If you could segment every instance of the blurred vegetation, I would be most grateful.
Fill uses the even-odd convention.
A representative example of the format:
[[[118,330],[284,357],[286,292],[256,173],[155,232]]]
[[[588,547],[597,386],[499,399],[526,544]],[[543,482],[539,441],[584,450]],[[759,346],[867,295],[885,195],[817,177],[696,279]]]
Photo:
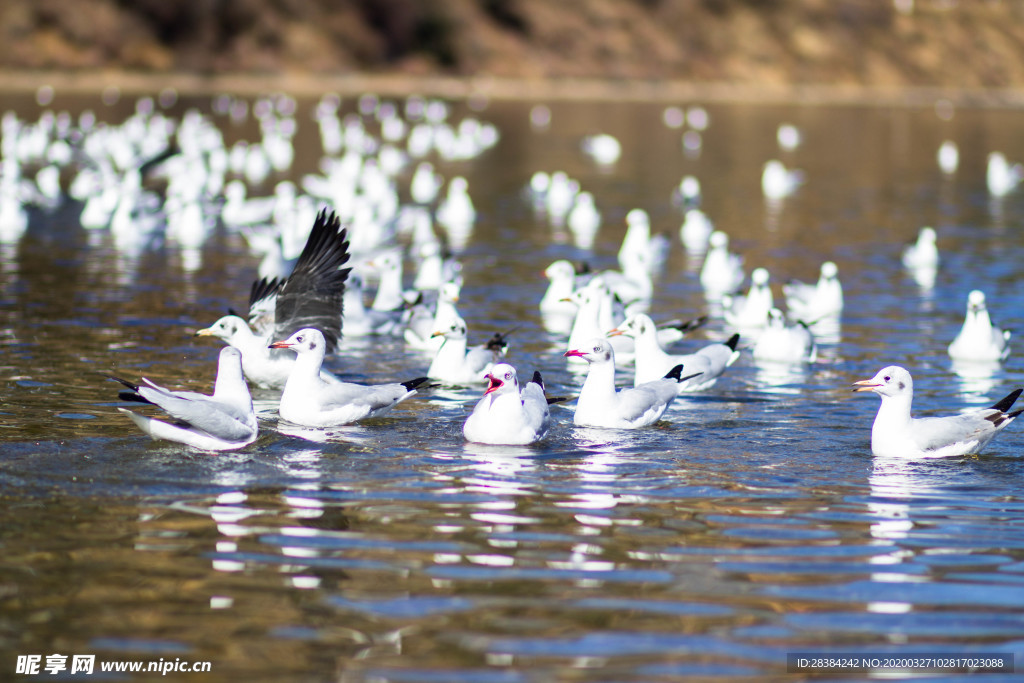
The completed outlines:
[[[1024,84],[1024,3],[1006,0],[188,0],[5,0],[0,5],[0,69],[122,69],[140,71],[318,73],[337,75],[352,72],[465,75],[532,78],[585,77],[767,83],[813,83],[1011,87]]]

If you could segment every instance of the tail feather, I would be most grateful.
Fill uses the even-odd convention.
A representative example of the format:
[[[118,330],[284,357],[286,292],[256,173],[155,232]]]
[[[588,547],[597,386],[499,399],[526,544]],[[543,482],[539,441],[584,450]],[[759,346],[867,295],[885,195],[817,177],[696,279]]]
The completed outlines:
[[[671,379],[677,382],[682,381],[681,378],[683,368],[683,364],[678,364],[669,371],[664,377],[666,379]]]
[[[123,401],[147,404],[154,404],[134,391],[119,391],[118,397]]]
[[[705,325],[709,319],[708,316],[700,316],[698,318],[679,323],[674,321],[668,325],[674,328],[685,334],[697,329]]]
[[[1009,410],[1024,390],[1023,388],[1018,388],[992,406],[990,408],[1005,412]]]
[[[422,385],[430,379],[427,377],[420,377],[405,382],[401,382],[401,385],[405,387],[407,391],[412,391],[416,389]]]
[[[530,381],[532,383],[538,384],[543,392],[545,389],[544,383],[540,371],[535,371]]]
[[[725,343],[731,350],[735,351],[737,347],[740,337],[739,333],[734,333]]]

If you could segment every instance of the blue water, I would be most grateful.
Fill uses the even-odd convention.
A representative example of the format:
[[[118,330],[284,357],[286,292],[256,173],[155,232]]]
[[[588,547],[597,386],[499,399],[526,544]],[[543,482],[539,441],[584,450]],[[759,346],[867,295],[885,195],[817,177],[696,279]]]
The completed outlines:
[[[514,327],[510,360],[524,374],[540,368],[552,394],[574,395],[582,380],[562,360],[564,341],[543,329],[537,306],[546,284],[539,272],[557,257],[613,267],[628,209],[642,207],[675,241],[652,306],[655,318],[696,317],[708,310],[695,273],[676,237],[682,214],[668,199],[684,173],[696,174],[705,189],[702,207],[752,267],[768,267],[776,287],[790,277],[812,280],[823,260],[837,261],[847,301],[839,342],[823,345],[818,363],[783,369],[758,366],[746,352],[711,391],[680,400],[657,426],[635,432],[573,428],[571,403],[553,407],[554,425],[547,440],[525,448],[465,444],[460,429],[480,390],[438,390],[406,402],[385,419],[340,429],[321,442],[280,432],[272,409],[263,414],[260,439],[242,451],[213,456],[149,440],[114,410],[117,390],[101,373],[149,377],[162,384],[207,390],[218,347],[190,336],[232,307],[243,308],[257,264],[238,235],[217,231],[193,267],[170,245],[126,259],[103,233],[85,234],[73,203],[50,215],[34,212],[27,236],[0,251],[0,340],[3,370],[0,444],[0,679],[12,678],[18,654],[96,654],[98,660],[210,660],[211,674],[171,674],[166,680],[425,681],[666,681],[692,677],[759,678],[786,674],[786,653],[1024,653],[1024,474],[1021,430],[1013,424],[980,456],[916,462],[873,459],[868,442],[877,398],[849,392],[849,384],[897,361],[912,370],[917,413],[946,413],[991,403],[1024,382],[1017,350],[988,376],[963,377],[952,370],[945,348],[959,330],[969,289],[984,289],[997,322],[1021,330],[1024,193],[990,201],[984,183],[985,156],[994,149],[1024,159],[1019,111],[963,109],[944,121],[932,109],[712,106],[700,154],[684,154],[677,132],[661,124],[662,104],[556,104],[548,130],[529,127],[530,102],[494,102],[476,115],[499,126],[501,142],[476,160],[436,164],[443,175],[466,175],[480,217],[461,256],[466,282],[458,305],[474,340]],[[535,170],[565,170],[594,195],[605,219],[592,250],[583,250],[533,211],[522,190]],[[346,340],[332,366],[358,381],[385,381],[422,375],[430,359],[394,340]],[[933,288],[920,288],[899,264],[900,248],[925,224],[936,227],[943,261]],[[775,156],[806,172],[807,184],[779,206],[767,206],[760,192],[760,165]],[[613,132],[624,144],[616,166],[601,170],[579,151],[583,134]],[[300,104],[295,177],[317,168],[319,144],[306,102]],[[959,143],[962,163],[953,177],[941,175],[934,154],[944,138]],[[800,126],[805,142],[795,152],[779,152],[774,129],[785,120]],[[727,333],[716,319],[686,349]],[[92,107],[116,121],[100,104],[58,98],[55,107]],[[228,141],[253,133],[224,124]],[[18,111],[31,120],[39,110],[26,100]]]

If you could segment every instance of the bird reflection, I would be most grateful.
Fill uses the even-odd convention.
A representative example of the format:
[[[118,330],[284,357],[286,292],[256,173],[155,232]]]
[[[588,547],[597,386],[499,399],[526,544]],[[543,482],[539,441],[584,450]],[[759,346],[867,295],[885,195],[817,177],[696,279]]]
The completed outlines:
[[[988,399],[998,383],[995,376],[1001,368],[999,361],[964,361],[952,360],[951,368],[958,378],[961,395],[967,398]]]

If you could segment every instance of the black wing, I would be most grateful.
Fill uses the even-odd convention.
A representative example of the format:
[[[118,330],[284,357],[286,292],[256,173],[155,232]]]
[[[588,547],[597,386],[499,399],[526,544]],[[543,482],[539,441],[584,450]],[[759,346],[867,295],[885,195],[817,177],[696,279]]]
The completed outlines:
[[[341,268],[350,258],[346,229],[340,229],[340,222],[336,214],[323,209],[318,215],[302,252],[291,275],[276,288],[274,340],[286,339],[299,329],[312,328],[320,330],[325,336],[329,352],[334,350],[341,335],[343,296],[350,268]]]

